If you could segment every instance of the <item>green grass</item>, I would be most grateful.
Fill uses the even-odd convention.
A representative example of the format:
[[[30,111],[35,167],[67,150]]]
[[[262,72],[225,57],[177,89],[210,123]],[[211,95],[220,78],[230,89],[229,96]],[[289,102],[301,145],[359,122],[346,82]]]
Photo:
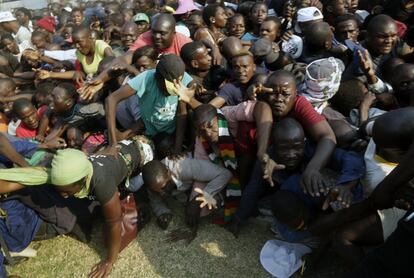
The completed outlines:
[[[210,223],[210,219],[206,218],[202,222],[196,239],[189,246],[184,242],[164,243],[168,231],[184,226],[182,211],[182,206],[174,203],[173,210],[175,215],[167,232],[159,229],[154,220],[139,233],[137,239],[128,246],[119,256],[109,277],[224,277],[240,278],[245,277],[269,277],[259,262],[260,251],[265,242],[272,237],[267,224],[256,220],[252,221],[250,225],[244,228],[240,236],[237,240],[228,232],[221,227]],[[85,244],[66,236],[62,236],[49,240],[41,242],[37,257],[21,263],[13,267],[7,267],[9,274],[19,275],[23,278],[42,277],[87,277],[91,268],[105,253],[102,242],[101,224],[98,223],[94,229],[92,243]]]

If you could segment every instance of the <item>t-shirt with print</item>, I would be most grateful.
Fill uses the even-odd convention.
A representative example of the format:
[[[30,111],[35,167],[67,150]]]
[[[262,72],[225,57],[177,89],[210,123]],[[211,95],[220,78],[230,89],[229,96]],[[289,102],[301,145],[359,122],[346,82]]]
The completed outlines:
[[[129,172],[124,160],[119,154],[116,159],[112,156],[100,155],[99,154],[88,157],[93,166],[93,174],[90,186],[90,195],[94,196],[97,201],[102,205],[106,204],[112,197],[118,189],[118,186],[122,184],[128,176]],[[135,171],[138,167],[140,162],[140,156],[137,148],[132,141],[127,141],[119,143],[121,147],[119,151],[125,156],[131,159],[132,164],[131,168]]]
[[[171,46],[160,51],[160,54],[174,54],[180,56],[180,53],[182,46],[188,43],[192,42],[192,40],[184,35],[180,33],[175,33]],[[152,35],[152,31],[147,31],[139,36],[132,46],[130,47],[129,51],[134,51],[138,48],[148,45],[153,45]]]
[[[146,135],[153,136],[159,133],[164,132],[171,134],[175,131],[176,115],[178,104],[178,96],[165,96],[163,92],[158,88],[155,76],[155,69],[151,69],[140,74],[128,82],[128,85],[135,90],[139,100],[139,105],[142,119],[146,129]],[[192,80],[191,76],[184,72],[184,74],[182,82],[186,87]]]
[[[80,63],[81,63],[83,70],[86,74],[96,74],[98,69],[99,63],[103,60],[104,56],[104,52],[106,48],[110,47],[107,43],[101,40],[96,40],[95,44],[95,48],[94,57],[92,63],[88,64],[86,60],[86,56],[81,53],[78,51],[76,51],[76,56]]]

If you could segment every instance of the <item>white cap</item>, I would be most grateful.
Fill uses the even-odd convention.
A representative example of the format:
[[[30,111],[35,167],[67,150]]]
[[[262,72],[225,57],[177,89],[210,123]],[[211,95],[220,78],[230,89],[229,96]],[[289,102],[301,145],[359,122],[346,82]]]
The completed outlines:
[[[6,22],[15,21],[16,19],[10,11],[6,11],[4,12],[0,12],[0,23]]]
[[[287,53],[289,53],[292,57],[292,58],[296,59],[300,57],[303,51],[303,41],[300,36],[292,35],[292,37],[287,41],[283,41],[282,44],[282,50]]]
[[[294,274],[301,266],[302,262],[301,257],[306,254],[311,252],[310,248],[302,244],[294,243],[290,243],[278,240],[268,240],[262,249],[260,255],[260,260],[263,267],[273,276],[280,278],[287,278]]]
[[[298,10],[297,13],[297,17],[296,24],[294,28],[297,33],[301,33],[301,30],[298,24],[300,22],[306,22],[321,19],[323,19],[323,15],[321,11],[318,8],[314,7],[306,7],[308,8],[303,8]]]

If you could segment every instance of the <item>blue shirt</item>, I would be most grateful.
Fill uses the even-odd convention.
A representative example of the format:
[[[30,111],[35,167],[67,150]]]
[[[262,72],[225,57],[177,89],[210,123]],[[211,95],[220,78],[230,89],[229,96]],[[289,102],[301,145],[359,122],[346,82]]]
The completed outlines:
[[[144,72],[138,75],[128,82],[128,85],[135,90],[139,100],[139,107],[142,119],[146,129],[146,134],[152,136],[162,132],[166,132],[170,134],[174,133],[176,124],[176,114],[178,106],[178,96],[165,96],[163,92],[158,88],[155,76],[155,68]],[[191,76],[184,72],[184,74],[182,82],[186,87],[192,80]]]

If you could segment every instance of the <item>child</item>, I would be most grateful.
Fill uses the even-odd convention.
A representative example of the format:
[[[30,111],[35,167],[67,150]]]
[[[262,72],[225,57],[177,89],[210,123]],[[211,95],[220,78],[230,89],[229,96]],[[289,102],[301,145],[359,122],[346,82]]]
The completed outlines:
[[[69,127],[66,133],[66,140],[69,147],[81,150],[87,155],[91,155],[97,151],[105,142],[105,136],[101,133],[92,134],[88,132],[83,133],[82,131],[75,127]]]
[[[55,117],[57,123],[50,133],[49,138],[53,138],[58,137],[64,133],[70,125],[78,127],[81,131],[91,131],[103,129],[105,126],[105,111],[101,103],[82,104],[77,102],[78,94],[73,84],[69,83],[62,83],[56,86],[52,92],[52,103],[46,111],[42,118],[36,139],[41,142],[45,140],[44,136],[48,125],[52,117]]]
[[[20,123],[16,130],[16,136],[20,138],[36,138],[37,132],[39,125],[40,119],[43,115],[47,107],[43,107],[38,110],[33,105],[28,99],[23,98],[16,100],[13,104],[13,112],[21,122]]]
[[[167,157],[162,164],[159,160],[150,161],[143,167],[142,172],[144,183],[150,191],[150,195],[151,205],[157,217],[158,224],[162,229],[166,229],[172,217],[166,215],[171,215],[170,211],[163,202],[164,199],[172,195],[176,195],[180,192],[192,193],[193,189],[193,185],[194,181],[207,183],[201,196],[188,200],[185,214],[187,225],[196,230],[201,210],[198,197],[211,196],[214,197],[224,188],[232,176],[231,172],[225,168],[206,160],[200,160],[194,159],[190,156],[183,155],[175,158]],[[200,193],[200,191],[195,190],[195,192]]]

